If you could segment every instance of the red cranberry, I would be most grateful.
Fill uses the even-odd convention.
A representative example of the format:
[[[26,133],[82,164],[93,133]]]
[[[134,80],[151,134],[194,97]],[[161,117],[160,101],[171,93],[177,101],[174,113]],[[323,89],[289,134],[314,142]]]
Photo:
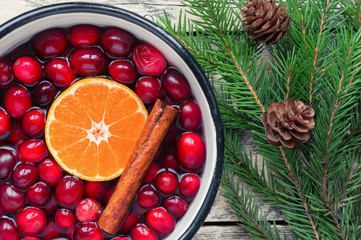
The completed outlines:
[[[135,92],[144,103],[151,103],[162,96],[162,91],[160,83],[156,78],[150,77],[143,77],[138,80],[138,81],[135,87]]]
[[[33,236],[38,234],[44,230],[47,224],[47,220],[44,211],[38,208],[34,207],[28,207],[20,211],[16,217],[16,222],[21,232],[27,235]]]
[[[100,49],[93,47],[89,47],[85,48],[81,48],[74,50],[70,56],[70,64],[74,71],[80,75],[85,76],[98,75],[103,74],[106,69],[107,65],[107,60],[106,56]]]
[[[22,142],[19,146],[18,150],[20,159],[24,161],[31,162],[38,162],[45,158],[47,155],[47,148],[44,140],[40,139],[30,139]]]
[[[190,87],[187,80],[186,79],[178,70],[171,68],[165,72],[162,79],[163,83],[163,88],[167,96],[174,101],[182,101],[188,98],[190,94]]]
[[[20,240],[20,234],[15,224],[12,220],[5,218],[0,218],[0,239],[5,240]]]
[[[30,57],[22,57],[18,59],[14,63],[13,67],[13,71],[16,77],[23,83],[28,85],[32,85],[36,83],[42,79],[43,75],[43,70],[42,66],[40,62],[34,58]]]
[[[56,200],[54,195],[52,195],[50,200],[48,204],[44,207],[43,206],[43,210],[47,213],[48,216],[53,215],[54,215],[55,211],[59,208],[59,206]]]
[[[108,70],[111,77],[116,81],[125,84],[130,84],[137,80],[138,74],[136,69],[132,62],[128,60],[124,59],[119,59],[121,60],[116,60],[112,62],[109,66]]]
[[[100,30],[96,27],[91,25],[77,25],[79,26],[75,26],[70,30],[69,35],[69,39],[72,45],[77,46],[87,46],[94,45],[98,42],[100,34]]]
[[[193,171],[197,170],[201,168],[205,160],[206,153],[205,146],[204,142],[202,138],[198,133],[193,132],[189,132],[184,134],[179,138],[179,139],[177,143],[177,152],[179,161],[182,166],[183,167],[188,170]]]
[[[170,154],[167,155],[162,159],[161,166],[165,168],[169,168],[174,170],[177,171],[179,170],[179,165],[178,161],[174,155]]]
[[[25,197],[24,193],[7,183],[0,186],[0,204],[2,208],[6,211],[10,213],[14,213],[18,211],[23,208],[24,208],[25,204]]]
[[[39,163],[38,167],[39,171],[40,179],[44,182],[51,187],[57,186],[56,185],[61,178],[63,174],[63,172],[61,168],[55,161],[55,160],[48,158],[45,159]]]
[[[199,189],[200,185],[200,179],[198,175],[192,173],[188,173],[183,176],[179,184],[179,190],[182,195],[188,198],[190,198],[196,195]]]
[[[27,112],[22,118],[21,122],[21,126],[23,133],[30,137],[34,137],[38,136],[43,133],[43,132],[45,125],[45,118],[44,114],[41,110],[35,109]]]
[[[11,176],[11,180],[15,187],[19,188],[20,189],[26,189],[32,185],[37,181],[39,176],[37,168],[35,165],[28,163],[21,163],[16,167]]]
[[[18,118],[22,117],[25,113],[32,105],[31,96],[29,91],[24,87],[20,85],[12,85],[6,92],[4,98],[4,106],[8,113],[14,118]]]
[[[47,106],[51,103],[55,96],[57,92],[57,90],[55,86],[51,83],[48,81],[43,81],[36,85],[32,92],[32,96],[35,104],[42,107],[46,107]]]
[[[69,209],[61,208],[62,209],[58,209],[55,214],[55,222],[60,228],[64,229],[68,229],[74,226],[76,222],[76,218],[74,213],[70,210]]]
[[[11,118],[5,110],[6,109],[4,109],[0,107],[0,137],[7,135],[7,134],[11,128],[12,123]]]
[[[121,237],[117,237],[110,239],[113,240],[130,240],[130,238],[122,236]]]
[[[149,226],[158,233],[162,235],[166,235],[170,233],[174,230],[175,226],[175,221],[173,217],[165,210],[162,208],[155,208],[148,212],[146,219],[147,225]]]
[[[4,179],[7,178],[12,171],[16,163],[16,158],[14,152],[9,149],[0,149],[0,179]]]
[[[104,195],[105,191],[105,186],[103,182],[85,182],[85,195],[90,198],[96,199],[99,198]]]
[[[102,208],[99,202],[91,198],[85,198],[80,201],[76,207],[75,212],[75,214],[79,222],[93,222],[97,220],[100,216],[100,214],[102,210]]]
[[[42,240],[38,237],[32,237],[29,236],[21,238],[21,240]]]
[[[150,231],[149,227],[143,224],[137,224],[131,231],[131,235],[130,235],[132,240],[158,240],[158,238],[156,234],[151,230]]]
[[[129,232],[134,225],[139,221],[139,216],[135,211],[131,210],[127,215],[125,218],[125,219],[121,225],[119,231],[119,233],[125,233]]]
[[[34,206],[42,207],[43,206],[49,202],[50,198],[50,191],[46,184],[41,182],[38,182],[30,188],[27,192],[27,198],[30,203]]]
[[[112,27],[103,32],[101,36],[101,44],[104,50],[111,55],[118,57],[125,57],[129,55],[135,43],[135,39],[133,35],[126,31],[118,28]]]
[[[158,173],[155,180],[155,185],[158,190],[162,193],[167,194],[173,193],[176,189],[178,185],[178,179],[175,173],[168,171],[164,171],[159,173]]]
[[[137,196],[137,203],[143,208],[153,208],[157,206],[160,202],[160,197],[157,191],[153,187],[148,185],[148,186],[143,187],[139,192]]]
[[[62,179],[61,179],[56,188],[56,198],[59,203],[59,204],[70,207],[74,205],[81,200],[82,197],[84,193],[84,187],[82,181],[75,177],[71,176],[66,176]]]
[[[167,65],[167,64],[166,60],[164,56],[158,49],[151,45],[147,43],[145,43],[138,45],[134,50],[134,51],[132,55],[132,59],[140,73],[145,74],[143,75],[157,76],[161,75],[165,69]]]
[[[151,166],[146,175],[144,181],[147,184],[152,183],[155,178],[157,174],[160,169],[159,164],[155,162],[151,164]]]
[[[80,223],[75,227],[74,234],[74,240],[103,240],[104,237],[102,231],[93,223]]]
[[[62,233],[58,226],[57,226],[53,220],[51,220],[48,224],[45,229],[41,234],[41,238],[44,240],[55,240],[59,238],[57,237],[61,237]]]
[[[45,58],[58,56],[66,50],[68,44],[66,36],[64,32],[60,29],[48,29],[37,34],[33,39],[33,46],[35,51],[38,56]]]
[[[76,75],[66,60],[62,59],[51,59],[45,66],[45,73],[49,80],[53,81],[56,86],[61,87],[66,87],[70,85],[75,79]]]
[[[176,195],[166,198],[163,202],[163,207],[173,216],[178,219],[179,218],[180,218],[187,212],[188,208],[188,204],[186,200]]]
[[[104,195],[103,201],[102,202],[103,206],[106,206],[111,196],[114,191],[115,187],[115,184],[110,184]]]
[[[14,80],[14,76],[12,70],[12,66],[11,61],[10,61],[6,59],[0,59],[0,88],[4,88],[10,85]]]
[[[192,100],[189,100],[185,102],[180,106],[179,117],[179,122],[182,128],[186,129],[187,130],[195,130],[200,126],[201,122],[201,112],[199,107],[196,102]]]
[[[20,121],[15,121],[12,126],[10,133],[8,137],[9,143],[15,146],[22,142],[26,137],[22,131],[20,125]]]

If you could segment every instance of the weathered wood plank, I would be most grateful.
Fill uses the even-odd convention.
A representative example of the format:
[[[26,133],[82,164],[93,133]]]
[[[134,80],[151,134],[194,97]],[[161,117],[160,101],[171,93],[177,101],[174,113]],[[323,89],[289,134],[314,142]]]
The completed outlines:
[[[246,231],[242,228],[238,226],[216,226],[206,225],[208,226],[203,226],[197,233],[193,239],[194,240],[209,240],[213,239],[232,240],[239,239],[246,240],[250,240],[252,239]],[[286,235],[286,239],[291,239],[292,235],[288,227],[283,226],[277,226],[281,234],[284,231]]]

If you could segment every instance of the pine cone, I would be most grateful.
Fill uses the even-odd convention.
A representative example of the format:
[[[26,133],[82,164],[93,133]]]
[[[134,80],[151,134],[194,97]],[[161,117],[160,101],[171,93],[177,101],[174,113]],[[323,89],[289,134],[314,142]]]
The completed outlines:
[[[277,0],[250,0],[247,4],[240,9],[244,14],[241,20],[247,23],[243,25],[244,30],[250,30],[249,38],[255,39],[257,43],[266,43],[267,45],[271,45],[277,42],[284,36],[285,36],[289,28],[290,22],[290,18],[286,14],[287,8],[280,5],[276,5]]]
[[[262,122],[265,128],[266,135],[268,140],[271,145],[276,146],[280,146],[282,145],[289,149],[293,150],[297,148],[300,142],[306,142],[310,137],[309,130],[315,128],[315,122],[313,117],[315,112],[313,108],[304,104],[302,101],[290,99],[277,103],[275,102],[268,106],[267,112],[264,112],[261,117]]]

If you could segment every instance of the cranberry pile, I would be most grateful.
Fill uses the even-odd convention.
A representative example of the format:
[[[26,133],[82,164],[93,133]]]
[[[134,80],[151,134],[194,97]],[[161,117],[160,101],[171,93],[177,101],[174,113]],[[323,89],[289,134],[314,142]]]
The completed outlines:
[[[190,203],[197,193],[200,186],[200,177],[205,159],[205,146],[201,130],[201,111],[196,101],[192,98],[189,84],[184,76],[175,67],[169,66],[163,54],[152,45],[140,41],[127,31],[114,27],[102,29],[91,25],[78,25],[68,29],[52,28],[36,34],[31,40],[0,59],[0,94],[1,98],[0,115],[0,239],[13,240],[59,239],[88,240],[111,239],[115,240],[128,239],[161,239],[167,236],[174,230],[176,223],[186,212]],[[106,182],[96,182],[84,181],[63,171],[48,152],[44,138],[44,127],[48,110],[57,95],[77,80],[91,76],[105,77],[126,85],[135,91],[149,111],[157,98],[179,109],[179,115],[147,175],[141,188],[116,236],[110,236],[99,229],[96,222],[110,197],[118,179]]]

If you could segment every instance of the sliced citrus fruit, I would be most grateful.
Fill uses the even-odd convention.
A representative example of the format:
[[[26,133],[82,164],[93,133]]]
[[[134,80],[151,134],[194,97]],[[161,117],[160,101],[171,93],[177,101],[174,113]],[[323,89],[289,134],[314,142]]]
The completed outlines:
[[[92,181],[104,181],[113,179],[117,177],[121,174],[127,163],[146,122],[148,115],[147,111],[142,102],[134,92],[124,85],[104,78],[88,78],[76,82],[58,96],[49,110],[45,128],[45,138],[49,151],[64,170],[82,179]]]

